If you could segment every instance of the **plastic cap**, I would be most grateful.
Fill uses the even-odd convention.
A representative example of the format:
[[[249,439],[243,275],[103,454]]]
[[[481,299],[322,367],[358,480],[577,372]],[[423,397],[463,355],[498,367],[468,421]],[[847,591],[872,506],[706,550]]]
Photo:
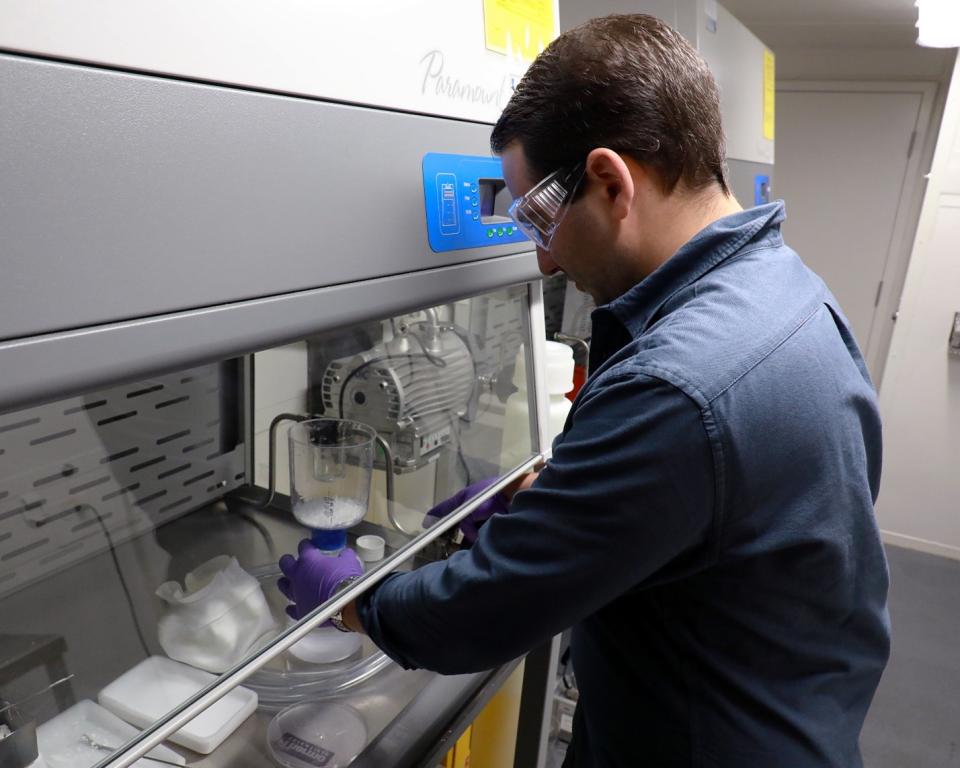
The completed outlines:
[[[320,550],[326,552],[338,552],[346,547],[347,541],[347,535],[345,530],[331,530],[313,529],[311,537],[311,542]]]
[[[382,537],[375,535],[364,535],[357,538],[356,543],[356,552],[361,561],[368,562],[375,562],[383,559],[385,552],[385,541]]]

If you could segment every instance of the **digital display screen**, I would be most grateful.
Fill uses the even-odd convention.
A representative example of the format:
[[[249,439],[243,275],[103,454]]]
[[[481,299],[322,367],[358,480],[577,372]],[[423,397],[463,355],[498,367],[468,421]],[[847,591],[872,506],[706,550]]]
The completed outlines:
[[[512,202],[512,198],[502,179],[479,179],[479,204],[481,220],[485,224],[509,220],[508,210]]]

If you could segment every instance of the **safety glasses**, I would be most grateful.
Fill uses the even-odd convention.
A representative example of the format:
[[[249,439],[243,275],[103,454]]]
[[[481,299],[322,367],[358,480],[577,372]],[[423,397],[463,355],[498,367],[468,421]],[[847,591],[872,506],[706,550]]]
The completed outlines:
[[[572,168],[558,170],[543,179],[522,196],[514,200],[508,211],[520,230],[544,250],[548,250],[556,231],[570,207],[574,196],[585,174],[585,163],[581,162]]]

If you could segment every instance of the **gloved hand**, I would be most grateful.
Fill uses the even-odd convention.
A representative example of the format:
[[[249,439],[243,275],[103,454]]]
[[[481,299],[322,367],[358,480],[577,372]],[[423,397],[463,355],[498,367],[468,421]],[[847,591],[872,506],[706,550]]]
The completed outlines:
[[[286,612],[291,618],[298,620],[331,597],[345,579],[363,574],[363,567],[355,552],[347,547],[335,556],[323,554],[307,539],[300,541],[298,548],[298,558],[286,553],[278,563],[283,576],[278,581],[278,587],[282,594],[295,604],[286,607]]]
[[[465,542],[470,546],[474,543],[479,533],[479,529],[493,514],[505,512],[509,509],[510,502],[502,492],[499,492],[478,507],[460,523],[460,529],[463,533]],[[499,478],[491,477],[473,483],[439,504],[427,512],[424,521],[424,526],[429,527],[437,522],[441,518],[479,494],[496,482]]]

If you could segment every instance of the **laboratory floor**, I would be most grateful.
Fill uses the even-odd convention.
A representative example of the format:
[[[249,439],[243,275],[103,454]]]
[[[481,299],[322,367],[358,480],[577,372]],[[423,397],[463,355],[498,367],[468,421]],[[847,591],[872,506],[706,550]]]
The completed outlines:
[[[892,655],[862,732],[861,745],[865,768],[953,768],[960,765],[960,641],[960,561],[945,558],[888,545],[887,552],[891,575],[889,606],[893,631]]]
[[[960,768],[960,562],[945,558],[888,545],[887,552],[891,578],[889,605],[893,630],[892,655],[862,731],[861,746],[865,768]],[[553,743],[548,754],[547,768],[560,768],[565,753],[564,744]]]

